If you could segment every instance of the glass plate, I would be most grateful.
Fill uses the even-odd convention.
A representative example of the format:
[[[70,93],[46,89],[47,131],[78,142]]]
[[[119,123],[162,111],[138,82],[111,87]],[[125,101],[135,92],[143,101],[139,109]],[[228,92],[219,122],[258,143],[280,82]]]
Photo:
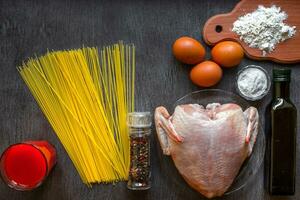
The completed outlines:
[[[226,195],[230,194],[236,191],[241,189],[254,177],[261,165],[264,159],[265,147],[265,137],[263,129],[260,122],[259,131],[256,142],[254,146],[253,151],[250,157],[246,159],[233,183],[230,187],[225,194]],[[246,101],[233,93],[222,90],[216,89],[208,89],[190,93],[184,96],[177,100],[173,106],[172,111],[170,111],[170,115],[172,113],[177,105],[196,103],[205,106],[209,103],[219,103],[223,104],[226,103],[235,103],[241,106],[243,110],[251,106]],[[180,185],[181,187],[185,187],[186,184],[172,162],[172,159],[168,156],[163,155],[160,160],[165,174],[167,174],[169,178],[171,177],[173,183]],[[173,166],[170,165],[173,164]]]

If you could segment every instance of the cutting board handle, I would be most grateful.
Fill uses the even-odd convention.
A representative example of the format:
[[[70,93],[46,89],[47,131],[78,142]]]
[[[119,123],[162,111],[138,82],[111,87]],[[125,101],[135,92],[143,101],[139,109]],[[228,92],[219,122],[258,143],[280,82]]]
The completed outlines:
[[[236,40],[233,38],[237,37],[232,31],[233,23],[231,15],[231,13],[227,13],[229,14],[222,14],[211,17],[206,23],[203,29],[203,38],[206,43],[210,45],[213,45],[223,40],[230,38],[232,40]]]
[[[235,8],[229,13],[222,14],[216,15],[207,20],[207,21],[204,26],[203,31],[203,38],[206,43],[210,45],[214,45],[219,42],[223,40],[231,40],[239,42],[239,38],[238,37],[235,33],[230,30],[232,30],[234,21],[239,17],[242,13],[243,12],[241,8],[244,3],[247,3],[247,1],[252,2],[249,0],[241,0],[240,2],[236,4]]]

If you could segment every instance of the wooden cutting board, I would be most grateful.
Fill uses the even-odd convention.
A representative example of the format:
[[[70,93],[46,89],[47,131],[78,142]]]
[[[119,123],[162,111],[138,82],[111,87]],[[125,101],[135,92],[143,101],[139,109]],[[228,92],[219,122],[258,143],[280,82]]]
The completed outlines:
[[[247,56],[253,59],[258,60],[271,60],[280,63],[293,63],[300,62],[300,0],[243,0],[236,5],[236,7],[230,13],[222,14],[211,17],[206,23],[203,30],[203,37],[205,42],[210,45],[213,45],[223,40],[232,40],[236,41],[240,43],[244,49]],[[279,6],[284,11],[288,14],[288,19],[284,22],[291,26],[296,26],[296,35],[290,39],[287,40],[281,43],[277,44],[275,50],[268,54],[264,58],[262,55],[262,51],[260,50],[248,47],[248,45],[241,41],[236,33],[232,32],[233,23],[241,16],[247,13],[252,12],[258,8],[258,5],[264,5],[265,7],[269,7],[273,5]]]

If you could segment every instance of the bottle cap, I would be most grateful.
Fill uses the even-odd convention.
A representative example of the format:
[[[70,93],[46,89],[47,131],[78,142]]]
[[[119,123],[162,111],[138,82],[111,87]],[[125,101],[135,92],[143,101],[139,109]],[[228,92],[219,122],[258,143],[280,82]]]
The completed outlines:
[[[274,69],[273,70],[273,81],[276,82],[288,82],[290,81],[291,71],[290,69],[276,68]]]
[[[127,120],[127,124],[129,127],[138,128],[144,128],[151,127],[152,123],[152,118],[150,112],[131,112],[133,113],[128,113]]]

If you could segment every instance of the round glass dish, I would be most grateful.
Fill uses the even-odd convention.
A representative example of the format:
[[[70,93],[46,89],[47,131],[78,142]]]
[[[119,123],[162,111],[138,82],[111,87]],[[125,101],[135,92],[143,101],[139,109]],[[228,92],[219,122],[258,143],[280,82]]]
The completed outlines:
[[[256,142],[253,149],[251,156],[246,159],[241,167],[239,172],[231,186],[224,195],[228,195],[243,188],[255,176],[261,165],[264,159],[265,147],[265,137],[263,129],[260,123],[259,127],[259,131]],[[208,89],[190,93],[182,97],[175,102],[172,109],[169,114],[172,114],[174,110],[177,105],[194,103],[200,104],[205,106],[209,103],[213,103],[214,102],[223,104],[226,103],[235,103],[241,106],[243,110],[244,110],[250,106],[247,101],[238,96],[233,93],[222,90],[216,89]],[[170,156],[160,155],[160,160],[163,172],[170,179],[172,183],[177,185],[185,191],[191,192],[192,189],[188,189],[188,185],[181,176],[177,170]]]
[[[271,84],[271,80],[269,75],[268,74],[266,70],[259,66],[255,65],[248,65],[240,70],[237,75],[236,80],[236,89],[239,95],[246,99],[246,100],[255,101],[262,99],[265,95],[266,96],[270,89]],[[257,96],[256,95],[250,96],[249,94],[249,96],[243,93],[240,88],[239,83],[239,79],[243,72],[252,68],[257,69],[264,73],[266,78],[266,86],[262,93]],[[257,86],[260,84],[254,83],[255,86]]]

